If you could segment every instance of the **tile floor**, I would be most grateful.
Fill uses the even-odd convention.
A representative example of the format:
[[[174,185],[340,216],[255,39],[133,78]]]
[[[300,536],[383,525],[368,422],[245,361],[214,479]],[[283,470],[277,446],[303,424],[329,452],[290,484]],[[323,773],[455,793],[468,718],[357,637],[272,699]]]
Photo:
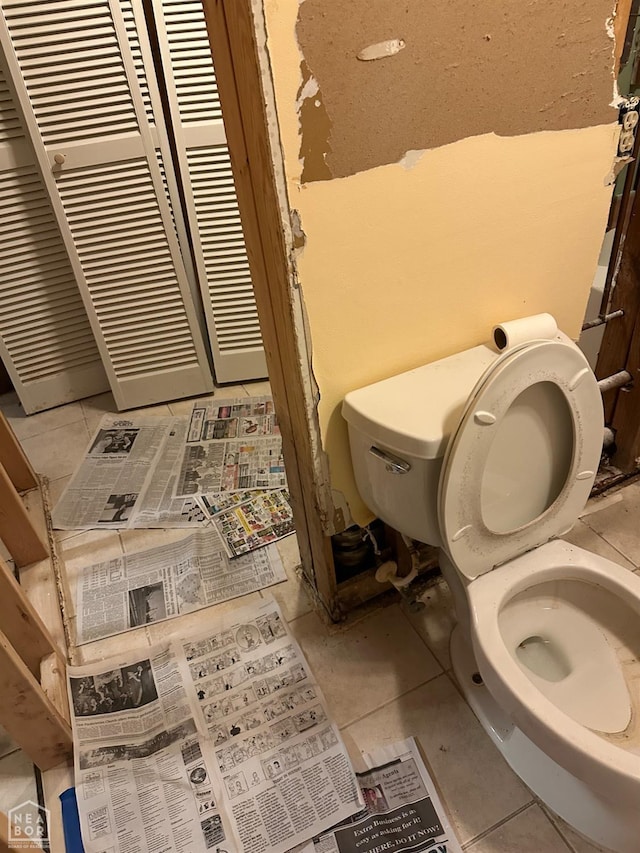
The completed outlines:
[[[414,615],[397,602],[386,603],[364,617],[352,619],[345,625],[326,627],[312,609],[294,574],[298,559],[295,537],[289,537],[280,545],[289,580],[263,593],[276,596],[324,691],[334,717],[355,760],[359,751],[411,735],[418,738],[438,783],[463,847],[473,853],[593,853],[596,849],[542,807],[506,765],[481,728],[457,688],[450,671],[448,643],[453,620],[450,594],[442,582],[425,593],[425,609]],[[38,472],[49,477],[52,500],[56,500],[69,479],[103,413],[115,411],[111,394],[105,394],[25,419],[14,395],[0,396],[0,408],[5,412]],[[608,557],[636,572],[640,564],[640,538],[637,523],[640,511],[640,482],[593,501],[566,539]],[[143,542],[150,546],[161,541],[164,531],[104,532],[66,532],[59,534],[61,553],[71,574],[84,565]],[[0,741],[0,808],[5,810],[29,796],[35,800],[32,769],[21,754]],[[147,632],[141,643],[152,642],[170,629],[183,632],[197,622],[215,619],[221,608],[235,607],[257,599],[260,593],[126,635],[129,649],[136,633]],[[268,393],[268,383],[219,389],[217,397]],[[188,413],[192,402],[183,401],[154,408],[159,413]],[[108,653],[104,646],[117,638],[83,647],[84,660]]]

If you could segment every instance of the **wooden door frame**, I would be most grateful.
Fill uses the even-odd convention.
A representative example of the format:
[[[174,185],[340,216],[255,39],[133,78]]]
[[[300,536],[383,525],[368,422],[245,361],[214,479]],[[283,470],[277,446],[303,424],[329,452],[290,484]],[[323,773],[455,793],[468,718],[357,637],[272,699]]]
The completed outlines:
[[[330,537],[335,531],[333,503],[316,410],[316,398],[300,291],[295,285],[295,273],[291,259],[293,247],[291,223],[283,170],[277,177],[274,165],[283,163],[276,127],[268,121],[266,100],[275,116],[275,106],[268,69],[263,67],[267,51],[259,43],[251,0],[203,0],[228,144],[247,249],[274,403],[281,427],[284,455],[304,576],[321,607],[332,620],[340,616]]]

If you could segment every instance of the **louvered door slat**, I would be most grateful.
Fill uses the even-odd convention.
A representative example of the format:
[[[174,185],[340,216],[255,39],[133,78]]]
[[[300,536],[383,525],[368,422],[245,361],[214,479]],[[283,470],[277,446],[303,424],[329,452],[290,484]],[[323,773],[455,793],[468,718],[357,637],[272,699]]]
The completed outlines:
[[[108,387],[100,357],[69,260],[38,170],[35,166],[16,169],[0,169],[0,217],[3,225],[0,231],[0,353],[25,410],[29,413],[59,405],[93,393],[99,393]],[[16,116],[16,130],[9,138],[0,136],[2,142],[25,144],[22,124],[2,69],[0,69],[1,105]]]
[[[173,71],[175,94],[181,119],[185,123],[204,121],[221,120],[222,116],[213,62],[211,57],[205,18],[201,3],[182,2],[163,2],[158,8],[163,17],[168,51],[168,58]],[[198,87],[203,96],[194,100],[189,96],[194,86]],[[192,63],[192,59],[201,59],[199,64]]]
[[[133,0],[83,0],[69,4],[39,0],[0,0],[33,124],[42,146],[40,158],[48,169],[50,191],[55,193],[54,209],[63,226],[65,239],[118,405],[124,408],[205,392],[213,386],[175,234],[157,158],[150,87]]]
[[[104,221],[104,211],[111,207],[118,208],[116,219],[127,216],[123,202],[128,196],[122,183],[112,183],[112,173],[103,174],[98,170],[79,170],[75,175],[62,174],[58,179],[58,187],[72,232],[78,226],[82,228],[87,216],[91,219],[93,233],[100,236],[107,247],[106,239],[110,233],[110,223]],[[119,256],[119,245],[114,245],[100,252],[79,242],[78,251],[88,281],[112,281],[115,289],[119,278],[117,270],[135,270],[139,285],[154,288],[156,284],[155,275],[158,270],[165,273],[174,269],[174,263],[166,241],[153,253],[123,261],[115,261]],[[182,310],[182,299],[179,288],[175,286],[162,305],[174,308],[171,326],[167,328],[159,327],[156,339],[156,356],[151,360],[146,358],[138,359],[140,370],[144,372],[152,361],[156,369],[170,370],[179,348],[180,363],[197,365],[198,357],[193,346],[191,330],[186,316]],[[157,318],[150,314],[139,317],[139,322],[127,337],[131,357],[128,362],[120,356],[117,348],[111,349],[116,374],[131,375],[135,373],[136,355],[135,343],[137,332],[144,333],[146,324],[154,323]],[[157,204],[155,192],[149,176],[145,175],[146,160],[131,164],[123,173],[130,171],[134,175],[132,193],[134,197],[141,195]],[[77,195],[78,186],[86,176],[92,185],[92,194]],[[101,299],[96,299],[96,309],[99,320],[103,319]],[[134,293],[118,302],[135,302],[137,298]],[[120,295],[107,289],[106,298]],[[176,339],[181,343],[180,347],[176,347]]]
[[[42,2],[20,3],[4,0],[2,5],[13,44],[21,69],[28,70],[27,87],[45,145],[76,141],[78,134],[86,135],[90,125],[81,110],[74,114],[58,113],[58,120],[50,122],[46,117],[47,94],[46,85],[48,81],[56,81],[56,74],[64,68],[75,76],[76,85],[84,82],[84,86],[76,89],[79,101],[92,103],[97,116],[102,106],[112,107],[114,97],[120,105],[112,121],[101,123],[101,135],[106,137],[123,132],[138,130],[138,123],[116,32],[108,3],[82,4],[80,8],[62,8],[56,3]],[[103,64],[103,73],[97,86],[94,78],[84,78],[84,72],[91,69],[98,62]],[[39,28],[35,35],[30,35],[34,26]]]
[[[144,63],[138,30],[136,25],[135,16],[131,0],[121,0],[120,6],[122,11],[125,24],[128,41],[133,58],[138,82],[142,96],[148,121],[153,125],[155,122],[154,112]]]
[[[205,241],[201,242],[204,265],[207,275],[210,301],[221,353],[243,349],[252,350],[261,342],[259,321],[251,284],[250,272],[235,192],[229,192],[228,187],[233,186],[233,177],[227,148],[218,147],[213,149],[197,149],[187,152],[196,214],[206,237],[216,234],[215,221],[223,211],[234,213],[236,224],[235,230],[226,229],[226,237],[233,236],[236,240],[233,248],[220,249],[219,245]],[[242,299],[243,322],[240,326],[230,319],[225,309],[238,298]],[[211,174],[216,171],[219,192],[211,191]]]
[[[219,382],[239,381],[265,377],[266,364],[229,154],[224,139],[221,108],[202,4],[193,0],[153,0],[178,157],[185,196],[196,266],[214,360],[214,368]]]

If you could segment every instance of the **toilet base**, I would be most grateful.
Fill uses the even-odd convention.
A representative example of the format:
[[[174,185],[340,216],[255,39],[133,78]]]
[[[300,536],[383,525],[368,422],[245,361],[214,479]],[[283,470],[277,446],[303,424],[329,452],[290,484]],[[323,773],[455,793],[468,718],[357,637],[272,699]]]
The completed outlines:
[[[451,638],[451,655],[454,673],[465,697],[479,721],[512,769],[540,800],[589,840],[616,853],[637,853],[640,834],[640,810],[635,804],[612,802],[561,767],[520,731],[495,701],[484,684],[474,683],[473,676],[477,674],[477,665],[469,642],[460,627],[456,625]]]

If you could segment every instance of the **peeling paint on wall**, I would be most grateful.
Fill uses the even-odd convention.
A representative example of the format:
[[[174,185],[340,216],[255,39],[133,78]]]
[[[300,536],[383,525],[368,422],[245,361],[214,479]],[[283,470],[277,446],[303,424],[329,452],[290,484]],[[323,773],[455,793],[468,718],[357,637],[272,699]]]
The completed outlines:
[[[377,60],[390,57],[396,54],[406,46],[406,42],[402,39],[391,39],[386,41],[370,45],[364,48],[357,54],[357,58],[362,61],[368,61]]]
[[[326,161],[326,156],[331,150],[329,143],[331,126],[317,81],[310,73],[307,63],[303,61],[301,65],[302,84],[297,99],[297,108],[300,119],[301,137],[300,159],[303,165],[302,174],[302,182],[324,180],[329,180],[332,176]]]
[[[505,136],[592,126],[612,122],[613,64],[611,22],[613,0],[592,0],[586,9],[582,0],[566,0],[561,4],[538,0],[452,0],[448,3],[428,3],[423,0],[305,0],[299,6],[296,33],[303,58],[299,110],[303,183],[350,175],[377,166],[400,161],[407,151],[428,149],[489,132]],[[384,57],[384,61],[361,61],[364,50],[374,58]],[[303,96],[312,79],[317,89],[312,96]]]
[[[303,249],[306,241],[306,236],[302,227],[299,211],[292,207],[291,212],[291,221],[293,241],[293,249],[298,250]]]
[[[565,1],[576,22],[588,16],[597,19],[598,44],[593,79],[566,85],[564,67],[557,62],[556,31],[536,35],[531,47],[501,72],[518,72],[517,109],[521,111],[536,94],[540,106],[552,99],[524,89],[525,70],[530,82],[542,74],[554,77],[560,94],[584,83],[584,126],[554,132],[518,133],[514,127],[480,135],[472,128],[484,99],[472,93],[486,82],[459,33],[451,44],[435,29],[430,36],[432,53],[449,49],[434,75],[411,55],[412,28],[374,24],[384,9],[396,15],[416,7],[412,0],[338,3],[334,0],[254,0],[256,7],[264,4],[287,192],[305,230],[305,249],[291,252],[292,266],[304,297],[297,302],[298,327],[313,359],[310,394],[316,402],[322,440],[314,439],[318,482],[329,483],[326,465],[330,465],[334,507],[326,505],[319,512],[329,534],[339,521],[334,506],[361,525],[373,518],[359,497],[353,476],[346,425],[339,410],[346,392],[483,342],[498,318],[551,312],[568,335],[578,335],[606,224],[611,194],[602,181],[616,153],[619,133],[615,112],[606,108],[612,97],[612,43],[607,39],[604,52],[599,41],[606,16],[601,0]],[[403,93],[389,113],[367,118],[377,96],[388,106],[394,100],[381,84],[360,103],[358,80],[340,79],[353,109],[352,161],[360,171],[341,180],[301,181],[299,100],[301,93],[299,19],[306,5],[327,11],[323,32],[315,28],[313,60],[303,42],[307,81],[314,77],[326,108],[330,134],[322,137],[323,162],[337,175],[333,149],[345,143],[349,128],[338,127],[333,105],[337,92],[314,62],[317,51],[345,53],[340,29],[360,9],[361,31],[349,42],[350,60],[362,73],[378,75],[410,59],[419,79],[412,91],[433,99],[443,116],[436,128],[463,115],[463,138],[452,145],[433,145],[431,119],[425,106],[409,125],[395,128],[407,116]],[[429,13],[452,17],[446,32],[467,30],[470,20],[489,7],[512,14],[514,0],[470,0],[469,10],[456,0],[441,5],[419,0]],[[406,39],[407,49],[374,63],[358,61],[355,53],[392,35]],[[479,49],[501,46],[509,38],[507,13],[504,27],[476,27]],[[465,69],[476,76],[472,88],[446,88],[442,78]],[[565,15],[560,3],[541,13],[546,27],[553,15]],[[542,130],[549,130],[553,110],[536,114]],[[388,151],[384,135],[402,133],[401,144]],[[591,46],[578,46],[588,66]],[[381,165],[367,167],[369,150]],[[282,215],[286,232],[291,232],[288,212]],[[528,10],[527,0],[516,8]]]

